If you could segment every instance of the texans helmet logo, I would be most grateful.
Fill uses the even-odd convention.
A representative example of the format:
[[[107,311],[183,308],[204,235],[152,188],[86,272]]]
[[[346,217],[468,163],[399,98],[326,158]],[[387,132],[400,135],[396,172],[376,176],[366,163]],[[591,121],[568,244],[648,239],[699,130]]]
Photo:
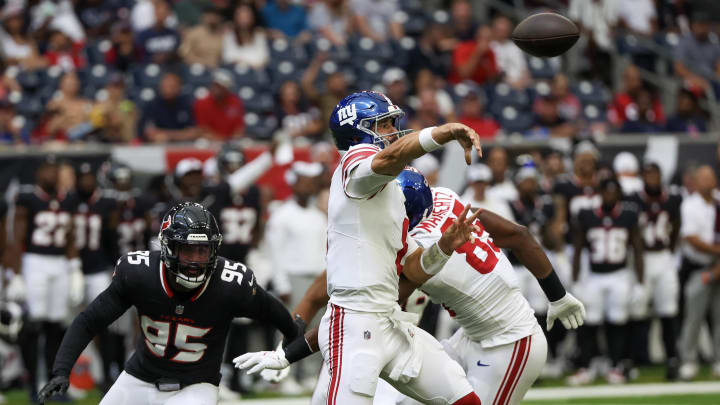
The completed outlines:
[[[169,218],[163,222],[161,226],[161,232],[168,228],[169,227],[171,223],[171,219]]]

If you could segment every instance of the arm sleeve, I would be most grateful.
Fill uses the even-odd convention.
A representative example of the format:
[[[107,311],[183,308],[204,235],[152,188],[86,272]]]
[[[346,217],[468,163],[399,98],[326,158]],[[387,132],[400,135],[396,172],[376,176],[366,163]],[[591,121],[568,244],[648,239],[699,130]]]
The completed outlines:
[[[383,175],[372,172],[371,164],[374,157],[381,150],[374,145],[362,144],[350,148],[341,159],[343,188],[345,193],[349,198],[358,199],[364,199],[372,197],[377,192],[386,184],[395,178],[394,176]]]
[[[121,316],[130,306],[130,302],[126,299],[123,279],[124,275],[116,271],[111,285],[103,292],[82,312],[77,316],[65,334],[56,356],[52,371],[53,375],[68,376],[77,359],[88,344],[98,333],[106,329],[108,325]]]
[[[236,316],[246,317],[270,324],[279,330],[284,336],[290,340],[294,339],[298,332],[295,324],[289,312],[281,302],[258,285],[252,271],[248,269],[243,278],[242,284],[244,292],[241,294],[244,298],[241,304],[241,309]]]
[[[272,153],[268,152],[265,152],[227,177],[227,181],[230,186],[232,193],[237,193],[245,190],[270,169],[273,163]]]

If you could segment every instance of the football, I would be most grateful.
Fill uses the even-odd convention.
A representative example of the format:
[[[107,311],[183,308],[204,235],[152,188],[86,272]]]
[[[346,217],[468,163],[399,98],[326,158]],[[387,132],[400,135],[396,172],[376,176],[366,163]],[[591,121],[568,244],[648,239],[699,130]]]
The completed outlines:
[[[518,24],[512,33],[511,38],[516,45],[524,51],[534,56],[541,57],[552,57],[560,55],[564,53],[573,46],[579,37],[579,29],[571,20],[559,14],[550,12],[545,12],[529,16]]]

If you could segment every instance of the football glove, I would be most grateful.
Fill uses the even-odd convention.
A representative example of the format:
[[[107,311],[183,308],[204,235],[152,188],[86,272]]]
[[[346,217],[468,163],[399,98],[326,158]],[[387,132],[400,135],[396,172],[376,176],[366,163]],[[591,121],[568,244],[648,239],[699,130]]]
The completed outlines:
[[[583,304],[568,292],[561,299],[549,303],[547,314],[547,330],[551,330],[556,319],[559,319],[566,329],[576,329],[584,323],[586,312]]]
[[[38,394],[38,402],[42,404],[49,399],[55,396],[64,394],[67,390],[69,386],[69,380],[67,376],[55,376],[42,388]]]
[[[289,375],[291,367],[289,366],[279,370],[269,369],[265,369],[260,372],[260,376],[266,381],[274,383],[278,383],[284,379]]]
[[[247,374],[251,375],[266,369],[275,370],[281,370],[288,367],[289,363],[282,348],[279,348],[274,351],[266,351],[246,353],[233,359],[233,362],[236,368],[247,370]]]
[[[84,277],[82,271],[82,261],[78,258],[74,258],[69,260],[70,280],[70,284],[69,297],[71,306],[78,306],[83,302],[84,294]]]
[[[5,298],[9,301],[17,302],[21,302],[25,301],[26,297],[26,289],[24,281],[22,277],[18,274],[12,274],[10,278],[6,287]]]

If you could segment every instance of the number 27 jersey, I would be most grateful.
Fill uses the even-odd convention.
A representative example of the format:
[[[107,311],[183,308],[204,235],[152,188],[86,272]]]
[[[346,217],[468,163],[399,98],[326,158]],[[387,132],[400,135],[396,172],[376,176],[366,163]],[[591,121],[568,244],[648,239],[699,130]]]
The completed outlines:
[[[487,348],[509,343],[532,334],[538,326],[533,312],[526,299],[522,296],[516,274],[510,262],[500,249],[495,246],[489,234],[479,221],[475,223],[482,229],[482,234],[475,233],[475,242],[464,244],[454,252],[442,270],[420,287],[434,302],[442,304],[462,327],[470,338]],[[413,229],[410,234],[420,245],[427,248],[436,242],[462,211],[464,207],[456,193],[446,188],[433,188],[433,214]]]

